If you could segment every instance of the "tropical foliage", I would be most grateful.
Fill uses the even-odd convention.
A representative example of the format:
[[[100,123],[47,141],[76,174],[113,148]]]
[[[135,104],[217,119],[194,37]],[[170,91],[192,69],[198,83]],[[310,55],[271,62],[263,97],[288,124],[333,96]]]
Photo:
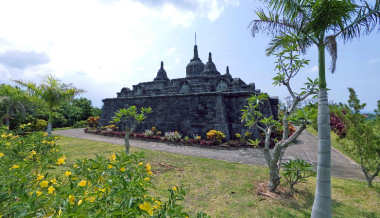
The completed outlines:
[[[50,137],[45,133],[38,132],[24,136],[19,136],[12,133],[1,131],[0,136],[0,190],[1,195],[0,204],[0,216],[11,217],[90,217],[94,216],[99,217],[115,216],[120,217],[188,217],[189,215],[178,202],[184,198],[185,190],[180,186],[172,186],[168,191],[168,197],[166,201],[150,196],[148,190],[153,187],[151,180],[153,173],[151,165],[143,161],[141,153],[129,155],[112,153],[109,157],[98,156],[94,159],[84,159],[78,160],[73,164],[66,163],[66,157],[61,153],[56,137]],[[197,217],[208,217],[203,213],[199,213]],[[51,172],[55,168],[59,169]]]
[[[380,1],[376,0],[371,4],[365,1],[361,1],[357,4],[349,0],[314,0],[310,1],[296,0],[264,0],[268,10],[259,9],[257,12],[258,19],[252,21],[251,26],[253,36],[260,31],[264,31],[274,36],[267,50],[267,54],[271,54],[279,48],[288,43],[289,39],[295,40],[299,49],[304,52],[313,45],[317,45],[318,51],[319,83],[319,110],[318,125],[320,150],[324,151],[318,162],[318,175],[315,199],[313,209],[312,217],[331,217],[331,191],[330,172],[331,161],[330,158],[331,148],[330,129],[328,124],[329,120],[327,89],[325,74],[325,52],[326,48],[332,59],[331,71],[334,72],[336,68],[337,54],[337,38],[341,39],[345,42],[362,35],[371,33],[380,21]]]

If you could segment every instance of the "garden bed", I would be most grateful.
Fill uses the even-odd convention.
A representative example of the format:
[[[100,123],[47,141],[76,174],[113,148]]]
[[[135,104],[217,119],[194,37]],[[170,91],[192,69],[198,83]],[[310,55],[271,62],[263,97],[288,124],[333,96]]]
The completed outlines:
[[[146,141],[151,142],[160,142],[173,145],[177,145],[190,146],[207,148],[218,149],[229,150],[233,150],[243,148],[252,148],[252,146],[247,144],[241,143],[237,140],[233,140],[219,144],[215,141],[202,139],[198,140],[192,139],[184,140],[186,139],[181,139],[177,141],[171,141],[163,136],[159,136],[155,135],[151,136],[147,136],[143,133],[133,133],[130,135],[130,139]],[[91,129],[85,128],[83,132],[87,133],[105,136],[124,138],[126,133],[124,132],[109,130]]]

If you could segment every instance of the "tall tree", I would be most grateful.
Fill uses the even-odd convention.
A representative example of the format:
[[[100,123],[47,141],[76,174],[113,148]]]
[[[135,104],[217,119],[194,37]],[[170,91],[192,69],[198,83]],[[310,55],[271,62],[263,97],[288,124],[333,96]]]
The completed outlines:
[[[5,124],[8,129],[10,128],[10,120],[15,116],[20,113],[24,117],[26,112],[24,104],[26,99],[26,95],[18,88],[3,84],[0,88],[0,105],[4,106],[4,112],[2,113],[0,121],[2,122],[5,121]]]
[[[317,172],[317,182],[315,196],[312,211],[312,217],[331,217],[331,148],[328,101],[325,64],[325,50],[327,49],[332,59],[331,72],[335,71],[337,56],[337,38],[341,39],[345,42],[362,35],[371,33],[380,21],[380,0],[376,0],[371,4],[365,1],[360,1],[358,5],[349,0],[263,0],[269,10],[260,9],[256,12],[258,19],[251,21],[251,28],[253,36],[260,31],[266,32],[275,36],[267,49],[267,54],[270,54],[285,43],[288,37],[293,37],[297,41],[299,48],[303,51],[315,44],[318,49],[319,83],[318,126],[319,150]]]
[[[280,170],[282,158],[288,146],[292,145],[293,143],[306,127],[308,122],[302,113],[296,113],[297,106],[311,95],[316,95],[318,92],[318,80],[313,80],[309,78],[299,93],[295,91],[291,84],[292,81],[303,67],[310,61],[300,58],[295,44],[289,41],[289,45],[284,46],[284,49],[275,54],[276,60],[275,70],[277,74],[273,79],[273,84],[277,86],[285,86],[290,94],[290,99],[288,104],[283,107],[283,116],[281,117],[282,127],[279,121],[264,116],[259,109],[268,101],[268,97],[265,95],[253,96],[248,99],[248,104],[242,111],[242,121],[246,123],[245,125],[251,128],[257,129],[265,135],[265,139],[263,153],[269,169],[269,180],[268,187],[271,192],[274,192],[280,183]],[[282,131],[282,139],[276,142],[272,153],[270,150],[271,136],[273,131],[280,127]],[[290,122],[300,127],[291,135],[289,131],[289,124]]]
[[[37,96],[46,102],[48,106],[48,114],[49,114],[47,131],[49,135],[51,135],[52,127],[52,114],[54,109],[58,107],[65,102],[71,101],[74,97],[80,93],[84,92],[83,90],[73,87],[72,84],[67,84],[63,83],[51,75],[49,75],[43,82],[42,84],[38,85],[32,82],[26,82],[18,80],[15,80],[16,83],[27,88],[29,94],[33,96]]]

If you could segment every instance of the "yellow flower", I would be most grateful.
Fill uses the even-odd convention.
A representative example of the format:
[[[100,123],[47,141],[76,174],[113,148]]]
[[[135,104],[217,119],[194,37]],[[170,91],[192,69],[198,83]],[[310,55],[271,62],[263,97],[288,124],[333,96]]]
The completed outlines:
[[[6,134],[2,134],[1,137],[3,138],[7,138],[7,135]]]
[[[72,173],[70,172],[72,171],[66,171],[65,174],[65,176],[69,177]]]
[[[111,161],[115,161],[116,160],[116,156],[115,153],[113,153],[110,158]]]
[[[144,211],[145,211],[151,216],[153,216],[153,209],[152,205],[148,202],[144,202],[144,203],[139,205],[139,208]]]
[[[99,192],[100,191],[104,193],[106,192],[106,189],[104,188],[99,188]]]
[[[55,185],[57,184],[57,180],[54,178],[50,180],[51,183]]]
[[[87,182],[86,180],[81,180],[78,184],[78,186],[82,187],[86,186]]]
[[[78,168],[78,165],[76,164],[73,165],[74,168]]]
[[[96,199],[95,196],[91,196],[86,199],[86,200],[90,202],[91,203],[95,202]]]
[[[36,180],[37,178],[37,181],[41,180],[45,177],[43,176],[44,175],[38,174]]]
[[[32,150],[30,153],[32,154],[30,155],[36,155],[37,154],[36,151]]]
[[[145,177],[144,180],[145,181],[150,181],[150,178],[149,177]]]
[[[173,186],[172,189],[173,191],[177,191],[177,187],[175,186]]]
[[[148,162],[146,165],[146,169],[147,171],[151,171],[151,166]]]
[[[82,199],[78,201],[78,206],[80,206],[83,202],[83,200]]]
[[[108,169],[110,169],[114,167],[110,164],[108,164]]]
[[[36,191],[37,198],[38,197],[43,193],[40,191]]]
[[[75,202],[75,197],[73,195],[69,195],[69,202],[70,204],[74,204]]]
[[[139,162],[138,165],[141,166],[143,165],[143,162]]]
[[[40,183],[40,187],[43,188],[48,187],[49,182],[45,180]]]
[[[125,172],[126,171],[125,167],[124,167],[120,168],[120,170],[121,172]]]
[[[9,169],[12,170],[10,169],[15,169],[19,168],[19,165],[15,164]]]
[[[147,171],[148,175],[152,176],[153,175],[152,171]]]
[[[4,153],[0,152],[0,157],[3,157],[4,155]]]
[[[62,209],[59,209],[58,214],[58,216],[61,216],[62,214]]]
[[[161,202],[157,200],[154,201],[155,205],[153,207],[154,209],[158,209],[161,205]]]
[[[58,164],[56,165],[60,165],[65,164],[65,158],[66,160],[65,156],[63,156],[59,158],[56,163]]]
[[[52,186],[49,186],[48,190],[48,194],[53,194],[55,190],[56,189]]]

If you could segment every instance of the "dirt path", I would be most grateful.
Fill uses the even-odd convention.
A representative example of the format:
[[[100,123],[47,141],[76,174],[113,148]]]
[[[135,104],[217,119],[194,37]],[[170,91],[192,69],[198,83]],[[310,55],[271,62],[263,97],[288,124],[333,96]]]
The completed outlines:
[[[130,140],[132,146],[146,149],[163,151],[187,155],[221,160],[238,163],[261,165],[265,165],[265,161],[261,149],[245,148],[233,150],[214,149],[170,144],[155,142],[151,142],[136,140]],[[315,167],[317,162],[318,146],[317,138],[309,133],[305,131],[299,136],[297,144],[290,146],[287,150],[284,156],[284,160],[294,159],[299,158],[311,162]],[[335,149],[332,149],[331,155],[332,161],[332,176],[336,177],[360,179],[364,181],[364,177],[358,165]],[[124,142],[122,138],[103,136],[92,134],[88,134],[84,133],[83,129],[71,129],[67,130],[60,130],[54,131],[54,134],[98,141],[106,142],[114,144],[123,144]]]

